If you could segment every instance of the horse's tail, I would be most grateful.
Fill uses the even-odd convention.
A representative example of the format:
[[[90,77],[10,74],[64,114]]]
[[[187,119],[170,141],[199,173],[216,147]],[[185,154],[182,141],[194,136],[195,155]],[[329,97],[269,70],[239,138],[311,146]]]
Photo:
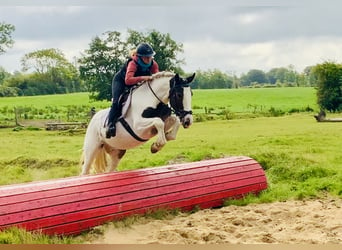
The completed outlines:
[[[106,154],[105,147],[101,147],[96,155],[94,160],[93,165],[94,168],[96,173],[102,173],[106,171],[107,170],[107,166],[108,164]]]
[[[101,147],[99,151],[97,153],[93,161],[90,166],[91,169],[92,167],[95,171],[95,173],[102,173],[106,171],[107,165],[107,160],[106,153],[104,147]],[[80,167],[82,168],[84,164],[85,156],[84,150],[82,150],[82,153],[80,159]]]

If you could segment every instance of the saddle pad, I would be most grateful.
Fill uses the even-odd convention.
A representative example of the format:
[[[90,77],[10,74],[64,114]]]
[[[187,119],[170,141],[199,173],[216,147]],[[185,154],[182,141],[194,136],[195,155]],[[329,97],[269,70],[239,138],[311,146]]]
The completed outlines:
[[[132,96],[132,93],[131,90],[127,98],[127,99],[123,104],[121,117],[125,117],[130,105]]]

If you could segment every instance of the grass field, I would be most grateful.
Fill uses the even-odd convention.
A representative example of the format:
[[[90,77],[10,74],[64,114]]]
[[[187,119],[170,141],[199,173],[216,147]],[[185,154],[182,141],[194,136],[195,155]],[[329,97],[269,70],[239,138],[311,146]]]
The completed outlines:
[[[187,162],[220,157],[238,155],[246,155],[255,159],[264,167],[268,181],[269,188],[257,197],[250,196],[243,200],[229,203],[240,204],[268,202],[319,196],[328,193],[332,195],[342,197],[342,158],[341,154],[342,142],[342,123],[317,123],[313,117],[314,112],[302,112],[278,117],[269,117],[263,116],[249,119],[217,120],[201,122],[196,122],[188,130],[180,129],[177,140],[168,142],[161,152],[154,154],[149,154],[149,148],[154,139],[139,147],[128,151],[121,163],[119,170],[131,169],[165,165],[175,162]],[[0,166],[1,172],[0,185],[78,175],[80,171],[78,164],[85,131],[72,131],[16,130],[8,128],[0,130]],[[315,91],[311,88],[290,88],[286,89],[259,89],[194,91],[193,104],[199,108],[208,106],[218,110],[227,107],[235,112],[255,112],[244,108],[249,104],[253,105],[278,108],[283,110],[298,109],[309,106],[315,109]],[[51,238],[46,239],[39,236],[28,236],[23,232],[14,230],[0,233],[0,243],[56,243],[59,239]],[[69,99],[79,102],[86,101],[85,94],[72,94]],[[49,102],[60,100],[57,96],[45,97],[40,105],[50,105]],[[68,238],[59,240],[63,243],[72,243],[77,239]],[[20,102],[21,98],[13,98],[12,103],[5,99],[8,105],[15,105],[14,100]],[[64,95],[62,105],[71,102]],[[39,103],[34,97],[29,104]],[[285,93],[291,96],[287,98]]]
[[[316,101],[316,90],[313,88],[297,87],[295,88],[255,88],[247,89],[199,90],[197,89],[193,90],[193,106],[201,108],[207,107],[218,108],[223,108],[228,107],[234,112],[242,112],[253,111],[253,106],[260,108],[267,108],[274,107],[279,109],[288,110],[295,108],[299,109],[309,106],[314,109],[317,108]],[[89,107],[93,106],[97,108],[102,108],[110,106],[109,102],[103,101],[90,101],[89,98],[88,93],[72,93],[74,94],[60,95],[37,96],[15,97],[11,97],[1,98],[0,109],[7,107],[11,109],[16,106],[33,106],[36,108],[42,109],[48,106],[59,106],[57,107],[72,105],[89,105]]]
[[[313,88],[270,88],[211,90],[194,90],[193,101],[194,114],[197,121],[216,119],[227,119],[252,117],[261,116],[275,116],[287,113],[299,112],[309,110],[318,110],[315,94],[316,90]],[[110,103],[106,101],[90,101],[87,93],[73,93],[75,94],[45,96],[1,98],[0,107],[0,124],[14,124],[14,107],[21,109],[21,119],[38,119],[68,121],[86,121],[91,107],[95,107],[97,110],[109,107]]]
[[[212,90],[195,90],[193,97],[193,106],[196,107],[228,108],[233,112],[255,112],[269,109],[272,107],[287,112],[293,109],[301,110],[310,107],[313,109],[317,109],[316,98],[315,99],[316,91],[314,88],[308,88],[301,87],[297,88],[265,88],[243,89]]]
[[[224,121],[220,120],[207,122],[197,123],[187,130],[181,129],[176,141],[169,142],[162,151],[155,155],[149,154],[149,147],[153,140],[142,146],[128,151],[121,163],[119,170],[132,169],[169,164],[170,162],[191,161],[235,155],[246,155],[254,158],[261,163],[265,170],[271,186],[265,195],[272,200],[295,198],[319,195],[319,191],[323,190],[338,195],[342,195],[342,157],[339,152],[342,145],[340,123],[317,123],[310,114],[299,114],[280,117],[261,118]],[[30,131],[25,130],[16,132],[9,129],[2,129],[0,143],[7,146],[1,148],[0,163],[1,172],[0,183],[5,184],[78,175],[79,171],[78,162],[81,151],[84,133],[74,135],[68,132]]]

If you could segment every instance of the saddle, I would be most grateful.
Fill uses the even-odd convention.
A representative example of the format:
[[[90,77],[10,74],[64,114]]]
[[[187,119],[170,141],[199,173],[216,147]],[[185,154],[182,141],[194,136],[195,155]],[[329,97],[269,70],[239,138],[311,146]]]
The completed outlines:
[[[119,116],[119,118],[124,117],[126,114],[129,108],[131,101],[133,90],[137,88],[137,86],[133,86],[135,87],[127,88],[124,91],[121,95],[119,99],[118,106],[119,104],[119,108],[121,112],[121,114]]]

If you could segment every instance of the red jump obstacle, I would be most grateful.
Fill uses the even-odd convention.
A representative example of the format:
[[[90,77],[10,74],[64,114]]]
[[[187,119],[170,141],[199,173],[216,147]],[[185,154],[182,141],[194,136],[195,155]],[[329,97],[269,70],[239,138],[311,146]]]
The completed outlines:
[[[259,164],[251,158],[242,156],[171,165],[167,166],[117,172],[44,181],[4,186],[0,187],[0,230],[13,226],[22,227],[29,231],[38,230],[50,235],[67,235],[76,234],[106,222],[119,219],[135,214],[141,214],[158,209],[173,209],[190,210],[197,206],[202,209],[207,208],[221,206],[225,199],[240,198],[249,193],[257,193],[267,188],[266,178],[263,170]]]

